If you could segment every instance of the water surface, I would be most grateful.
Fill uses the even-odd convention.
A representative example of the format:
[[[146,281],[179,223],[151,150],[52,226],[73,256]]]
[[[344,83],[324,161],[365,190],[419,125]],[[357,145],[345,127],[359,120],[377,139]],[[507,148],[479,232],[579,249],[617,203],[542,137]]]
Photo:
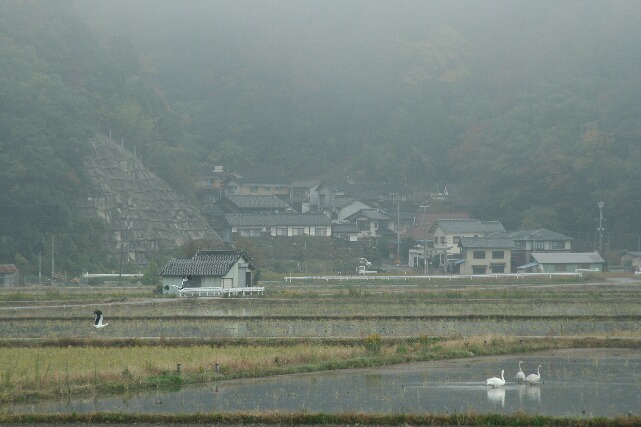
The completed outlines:
[[[282,411],[392,413],[457,413],[471,411],[479,413],[512,413],[516,411],[561,416],[611,416],[623,414],[641,414],[641,351],[617,349],[558,350],[522,355],[476,358],[416,363],[372,369],[338,371],[245,380],[223,381],[205,386],[184,388],[174,392],[158,392],[126,397],[95,397],[65,401],[51,401],[2,407],[5,413],[59,413],[105,411],[143,413],[171,412],[178,413],[225,411]],[[526,374],[535,372],[538,364],[543,365],[541,383],[535,386],[518,384],[514,380],[521,359]],[[501,368],[505,370],[506,386],[494,389],[485,386],[485,378],[500,375]]]

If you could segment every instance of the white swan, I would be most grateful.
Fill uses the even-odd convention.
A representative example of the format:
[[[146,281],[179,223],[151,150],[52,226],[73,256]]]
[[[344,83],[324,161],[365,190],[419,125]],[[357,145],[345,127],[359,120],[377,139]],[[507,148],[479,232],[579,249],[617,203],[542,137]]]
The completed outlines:
[[[540,367],[541,369],[542,365],[538,365],[536,374],[530,374],[526,376],[524,381],[532,385],[539,382],[541,378],[540,371]]]
[[[520,361],[519,362],[519,370],[516,375],[516,378],[517,382],[523,382],[525,379],[525,373],[522,371],[521,364],[524,362]]]
[[[94,325],[92,325],[96,328],[102,328],[108,325],[108,323],[103,323],[103,315],[101,311],[99,310],[95,310],[94,312],[95,316]]]
[[[504,374],[504,370],[501,370],[501,378],[493,377],[486,380],[486,385],[492,386],[494,388],[505,385]]]

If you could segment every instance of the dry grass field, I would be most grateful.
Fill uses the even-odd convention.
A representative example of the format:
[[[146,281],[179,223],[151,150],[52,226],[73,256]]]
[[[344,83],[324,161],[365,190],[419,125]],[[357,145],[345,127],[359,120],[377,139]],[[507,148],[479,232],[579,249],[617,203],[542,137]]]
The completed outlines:
[[[113,287],[71,288],[30,287],[0,290],[0,360],[12,362],[0,365],[0,401],[14,401],[89,393],[115,393],[232,378],[378,365],[422,360],[531,351],[545,348],[615,346],[637,347],[641,341],[641,282],[625,277],[569,283],[542,281],[534,283],[373,283],[325,283],[271,284],[263,297],[225,298],[165,298],[144,287],[122,288]],[[101,309],[110,325],[100,331],[92,327],[93,309]]]

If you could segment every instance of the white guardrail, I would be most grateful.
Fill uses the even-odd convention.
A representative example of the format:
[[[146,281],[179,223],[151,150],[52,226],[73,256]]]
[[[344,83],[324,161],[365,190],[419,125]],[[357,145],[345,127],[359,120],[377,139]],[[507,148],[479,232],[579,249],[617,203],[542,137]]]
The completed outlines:
[[[200,287],[198,288],[185,288],[179,291],[179,295],[182,297],[217,296],[242,295],[255,295],[253,294],[262,295],[264,292],[264,287],[241,287],[233,288],[211,287]]]
[[[85,272],[87,273],[82,273],[82,277],[85,278],[108,278],[129,277],[142,277],[144,273],[91,273]]]
[[[460,279],[468,279],[470,280],[488,278],[511,277],[515,278],[536,277],[582,277],[583,272],[597,272],[600,270],[594,270],[582,269],[575,272],[541,273],[520,273],[498,274],[468,275],[397,275],[393,276],[373,275],[339,275],[317,276],[291,276],[283,278],[287,282],[302,280],[348,281],[391,280],[410,280],[421,279],[425,280]]]

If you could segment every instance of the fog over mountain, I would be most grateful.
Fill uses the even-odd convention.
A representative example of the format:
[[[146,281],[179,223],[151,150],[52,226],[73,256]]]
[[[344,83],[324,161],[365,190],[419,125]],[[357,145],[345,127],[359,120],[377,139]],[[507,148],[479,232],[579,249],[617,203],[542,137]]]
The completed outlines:
[[[27,232],[34,243],[58,227],[69,228],[71,202],[86,180],[77,160],[91,137],[109,132],[143,157],[146,166],[193,200],[193,179],[219,165],[243,173],[291,179],[351,178],[358,182],[390,182],[427,193],[448,184],[473,197],[469,209],[476,218],[501,220],[509,229],[527,225],[552,228],[567,235],[595,232],[598,215],[597,202],[604,201],[608,233],[617,249],[636,249],[640,230],[638,184],[641,180],[641,4],[637,1],[559,1],[469,0],[438,1],[184,0],[57,0],[29,2],[2,0],[0,4],[0,141],[0,181],[8,191],[2,197],[5,218],[32,215],[34,198],[42,206],[40,220],[16,223],[5,220],[0,225],[5,257],[33,256],[39,245],[18,243],[17,229]],[[56,178],[47,180],[47,191],[34,184],[49,170]],[[51,166],[37,169],[33,152]]]

